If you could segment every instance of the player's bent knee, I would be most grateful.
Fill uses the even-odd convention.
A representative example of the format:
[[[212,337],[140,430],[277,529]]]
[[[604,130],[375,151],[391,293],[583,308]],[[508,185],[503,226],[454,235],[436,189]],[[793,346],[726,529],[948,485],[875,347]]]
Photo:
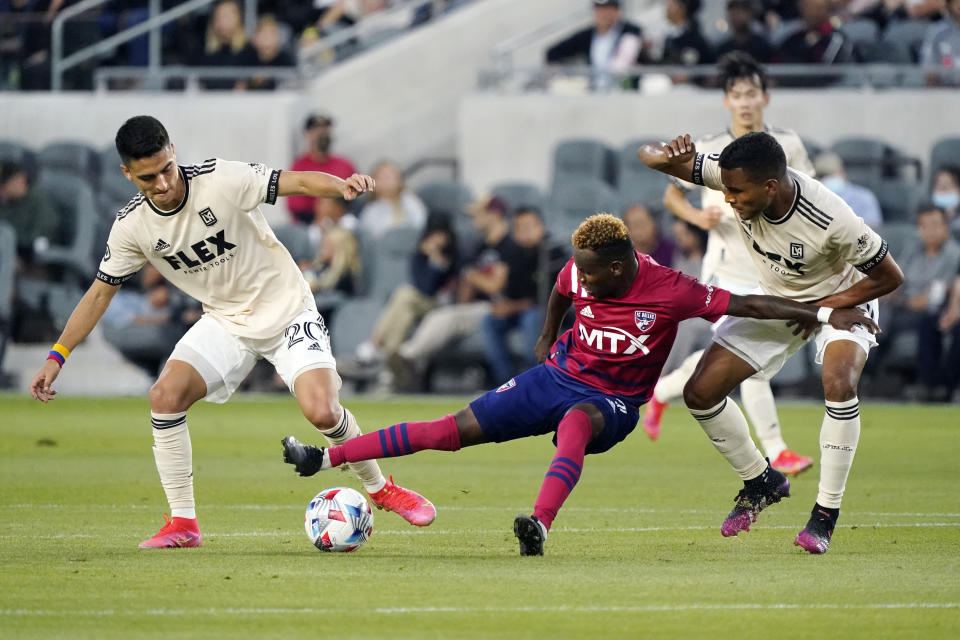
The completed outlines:
[[[684,402],[689,409],[698,410],[703,410],[708,409],[716,405],[719,401],[713,401],[710,393],[708,393],[704,385],[695,378],[691,378],[685,385],[683,391]]]
[[[192,403],[188,388],[183,385],[172,384],[164,380],[158,380],[150,389],[148,394],[151,410],[156,413],[179,413],[187,410]]]
[[[327,401],[318,399],[311,402],[303,403],[302,408],[305,417],[319,430],[324,431],[331,429],[338,425],[342,417],[342,409],[338,401]]]
[[[823,383],[825,400],[833,402],[844,402],[857,396],[857,376],[851,371],[844,372],[824,372]]]

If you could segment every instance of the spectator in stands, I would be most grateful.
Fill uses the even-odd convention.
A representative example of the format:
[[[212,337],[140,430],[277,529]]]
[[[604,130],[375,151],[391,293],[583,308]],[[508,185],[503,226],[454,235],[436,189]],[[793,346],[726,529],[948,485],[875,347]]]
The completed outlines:
[[[960,0],[946,0],[944,19],[930,27],[921,47],[921,57],[920,62],[926,73],[927,84],[933,86],[960,86]]]
[[[593,12],[593,23],[591,27],[577,32],[547,49],[546,58],[547,64],[589,64],[592,72],[591,87],[598,91],[608,90],[617,85],[618,80],[629,68],[644,61],[643,44],[640,27],[622,19],[619,0],[592,0]],[[636,79],[629,79],[627,84],[636,87]]]
[[[932,186],[931,199],[932,203],[943,209],[946,213],[952,230],[956,233],[960,233],[960,168],[954,166],[946,165],[940,167],[936,173]]]
[[[357,359],[362,363],[375,363],[385,359],[388,364],[395,363],[395,355],[400,345],[420,320],[440,303],[444,297],[451,296],[458,268],[458,248],[456,235],[445,216],[432,219],[422,232],[416,250],[411,257],[409,283],[398,287],[392,294],[369,339],[357,346]],[[395,375],[403,372],[394,370]]]
[[[960,267],[960,245],[950,237],[946,214],[942,209],[932,204],[922,206],[917,217],[918,235],[913,245],[908,248],[901,263],[905,280],[904,285],[884,301],[891,307],[881,313],[890,320],[881,337],[872,369],[878,372],[897,334],[915,332],[918,338],[916,367],[919,386],[913,391],[916,400],[929,400],[937,397],[941,374],[939,363],[941,355],[941,339],[938,325],[947,292]]]
[[[57,242],[60,226],[58,215],[52,203],[39,187],[30,183],[26,170],[15,162],[4,161],[0,163],[0,220],[7,222],[13,229],[16,235],[20,271],[31,271],[38,267],[37,257],[53,242]]]
[[[939,19],[940,14],[944,7],[945,0],[840,0],[841,15],[845,21],[854,18],[866,18],[874,20],[882,31],[892,21],[911,19]]]
[[[701,0],[667,0],[666,7],[666,15],[671,27],[665,40],[662,58],[663,64],[682,65],[693,65],[712,64],[715,59],[715,54],[711,46],[701,33],[697,15],[701,6]]]
[[[204,52],[196,62],[198,66],[214,67],[218,66],[231,67],[254,66],[257,60],[257,54],[248,40],[243,24],[240,7],[235,0],[223,0],[216,5],[210,17],[205,37]],[[211,79],[201,81],[202,86],[207,89],[241,89],[246,85],[243,79]]]
[[[549,247],[540,211],[532,208],[522,208],[513,214],[511,237],[513,241],[502,254],[505,271],[502,275],[503,283],[497,295],[493,297],[490,312],[483,320],[482,327],[486,356],[495,383],[504,383],[518,372],[536,365],[534,350],[543,326],[543,298],[540,294],[542,283],[553,283],[562,261],[554,272],[550,265],[567,256],[560,253],[561,249]],[[519,328],[523,341],[519,365],[515,365],[508,341],[509,333]]]
[[[491,310],[491,299],[499,294],[505,282],[504,254],[511,250],[513,242],[509,235],[510,228],[507,219],[506,203],[498,196],[483,196],[467,209],[473,225],[482,238],[482,244],[466,261],[460,277],[456,300],[452,305],[440,306],[426,314],[412,336],[398,348],[393,368],[403,373],[395,380],[409,386],[405,390],[416,390],[420,389],[422,375],[435,355],[450,343],[477,332],[483,320]]]
[[[727,20],[731,34],[717,46],[717,52],[718,58],[732,51],[743,51],[750,54],[754,59],[761,63],[766,63],[770,61],[775,50],[757,23],[757,6],[755,0],[728,0],[727,7]]]
[[[117,293],[103,317],[104,336],[127,359],[143,369],[151,376],[156,376],[173,348],[188,328],[200,318],[201,313],[198,307],[169,286],[156,268],[148,264],[141,273],[138,287],[125,287]]]
[[[847,178],[841,157],[833,152],[823,152],[816,157],[814,165],[818,178],[824,186],[841,197],[871,228],[879,229],[883,222],[882,213],[878,200],[871,190],[863,186],[851,183]]]
[[[256,60],[253,66],[270,67],[292,67],[296,64],[293,56],[282,44],[279,26],[275,18],[271,15],[263,15],[258,21],[257,28],[252,41],[256,54]],[[274,90],[278,87],[276,77],[266,76],[256,76],[247,81],[246,88],[252,90]]]
[[[345,179],[356,172],[354,165],[348,158],[331,154],[333,118],[325,114],[313,114],[307,118],[304,128],[305,132],[306,152],[294,160],[290,171],[320,171]],[[316,198],[305,196],[292,196],[287,199],[293,221],[297,223],[310,224],[315,218]]]
[[[671,268],[675,269],[695,278],[700,278],[703,257],[706,251],[707,239],[707,232],[693,224],[687,221],[675,218],[672,227],[675,246]]]
[[[953,403],[960,403],[960,391],[957,387],[960,380],[960,274],[959,272],[953,282],[946,306],[939,319],[938,326],[941,333],[950,336],[950,346],[942,363],[944,390],[945,398],[951,394]]]
[[[635,249],[640,252],[649,255],[660,264],[667,267],[672,267],[675,246],[672,240],[661,235],[656,218],[647,207],[639,203],[635,203],[624,210],[622,217],[632,241]]]
[[[355,295],[359,288],[362,271],[358,243],[354,235],[357,225],[356,218],[347,212],[347,202],[341,198],[318,198],[316,205],[316,216],[314,224],[309,227],[308,233],[312,242],[317,248],[317,253],[313,261],[303,270],[304,276],[314,293],[329,292],[339,292],[348,296]]]
[[[799,4],[802,20],[781,43],[774,56],[774,62],[797,64],[820,64],[825,65],[853,62],[853,44],[842,31],[835,28],[831,20],[832,8],[829,0],[799,0]],[[836,79],[832,76],[810,76],[792,80],[783,83],[798,86],[812,86],[828,84]]]
[[[761,0],[762,6],[763,19],[768,32],[773,32],[780,28],[785,24],[800,18],[797,5],[799,0]]]
[[[406,189],[402,172],[396,164],[385,161],[376,165],[370,174],[375,179],[375,188],[370,200],[362,209],[359,217],[362,230],[373,238],[379,238],[392,228],[408,226],[419,228],[423,227],[427,216],[427,208],[417,195],[410,190]]]

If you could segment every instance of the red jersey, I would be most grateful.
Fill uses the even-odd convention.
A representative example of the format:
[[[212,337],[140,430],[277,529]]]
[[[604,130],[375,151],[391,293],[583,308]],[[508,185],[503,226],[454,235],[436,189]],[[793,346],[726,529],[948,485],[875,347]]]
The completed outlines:
[[[639,264],[637,276],[627,292],[621,298],[593,298],[581,287],[573,259],[569,260],[557,276],[556,289],[559,294],[572,299],[575,312],[574,326],[557,339],[546,362],[580,382],[609,394],[615,394],[634,407],[644,404],[651,394],[674,342],[678,324],[685,319],[701,317],[713,323],[726,313],[731,295],[727,290],[704,284],[675,270],[661,266],[645,254],[636,253]]]
[[[292,171],[315,171],[327,173],[344,179],[357,172],[349,160],[339,156],[329,155],[325,162],[317,162],[308,154],[304,154],[296,159],[290,169]],[[308,196],[289,196],[287,200],[287,205],[292,214],[300,213],[312,220],[314,216],[314,207],[316,198]]]

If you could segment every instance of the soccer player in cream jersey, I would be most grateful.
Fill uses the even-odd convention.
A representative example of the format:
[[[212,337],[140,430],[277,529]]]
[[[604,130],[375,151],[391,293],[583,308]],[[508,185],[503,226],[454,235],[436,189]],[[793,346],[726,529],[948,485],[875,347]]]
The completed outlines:
[[[888,251],[887,243],[848,207],[846,203],[815,180],[787,166],[784,151],[774,137],[764,131],[739,136],[718,154],[700,154],[687,134],[666,143],[646,144],[637,152],[646,165],[665,173],[725,193],[725,201],[736,211],[739,234],[757,268],[763,292],[821,306],[818,317],[822,322],[842,308],[856,307],[877,321],[877,298],[898,288],[904,276]],[[877,344],[874,335],[862,326],[852,332],[836,331],[831,327],[729,317],[720,325],[711,344],[684,389],[684,402],[712,441],[745,483],[720,530],[725,537],[747,531],[762,510],[782,497],[782,481],[766,472],[768,464],[750,437],[745,417],[727,395],[746,379],[760,372],[772,376],[805,342],[812,329],[822,373],[826,410],[820,433],[820,479],[818,495],[807,524],[794,542],[815,555],[826,552],[832,539],[847,478],[858,443],[860,426],[857,385],[870,348]]]
[[[281,172],[262,165],[211,159],[197,165],[179,166],[165,127],[151,116],[129,118],[115,136],[124,174],[141,192],[117,214],[96,279],[74,310],[56,345],[30,385],[32,396],[46,403],[56,396],[52,386],[71,350],[91,332],[120,286],[150,261],[168,281],[203,303],[204,315],[179,341],[149,394],[156,466],[173,516],[157,534],[139,545],[146,548],[201,546],[202,540],[195,513],[191,446],[186,418],[187,409],[198,400],[225,403],[260,358],[268,358],[296,398],[305,417],[335,445],[361,434],[356,418],[338,402],[340,384],[326,328],[309,289],[292,257],[276,238],[259,209],[260,203],[274,204],[279,196],[343,197],[349,201],[374,187],[372,177],[355,174],[345,180],[320,172]],[[350,465],[377,507],[394,511],[418,527],[430,524],[437,514],[432,504],[418,494],[386,480],[375,462]]]
[[[757,271],[740,237],[735,213],[725,201],[721,192],[701,187],[701,209],[694,207],[685,196],[695,185],[678,180],[668,186],[664,195],[664,204],[674,214],[708,231],[708,242],[702,265],[700,280],[741,294],[757,290],[759,279]],[[764,122],[763,112],[770,100],[766,71],[748,54],[736,50],[720,60],[718,79],[723,91],[723,104],[731,113],[731,125],[723,131],[695,141],[696,148],[703,153],[719,153],[738,136],[754,131],[765,131],[774,137],[784,150],[789,167],[812,177],[814,170],[799,136],[793,131],[770,126]],[[774,468],[789,475],[795,475],[812,466],[812,458],[792,452],[783,438],[769,378],[762,373],[743,380],[740,386],[741,401],[764,451]],[[659,435],[661,415],[669,402],[681,398],[684,385],[692,374],[704,351],[700,350],[691,354],[674,370],[661,378],[644,413],[644,429],[653,440]]]

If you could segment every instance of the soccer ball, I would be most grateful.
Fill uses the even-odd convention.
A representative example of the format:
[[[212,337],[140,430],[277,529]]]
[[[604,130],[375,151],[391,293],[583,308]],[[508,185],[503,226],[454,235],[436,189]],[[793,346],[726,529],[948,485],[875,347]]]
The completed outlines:
[[[344,487],[335,487],[323,490],[311,500],[306,510],[304,523],[307,536],[319,550],[327,552],[347,552],[355,550],[364,544],[372,533],[373,513],[367,500],[356,490]]]

